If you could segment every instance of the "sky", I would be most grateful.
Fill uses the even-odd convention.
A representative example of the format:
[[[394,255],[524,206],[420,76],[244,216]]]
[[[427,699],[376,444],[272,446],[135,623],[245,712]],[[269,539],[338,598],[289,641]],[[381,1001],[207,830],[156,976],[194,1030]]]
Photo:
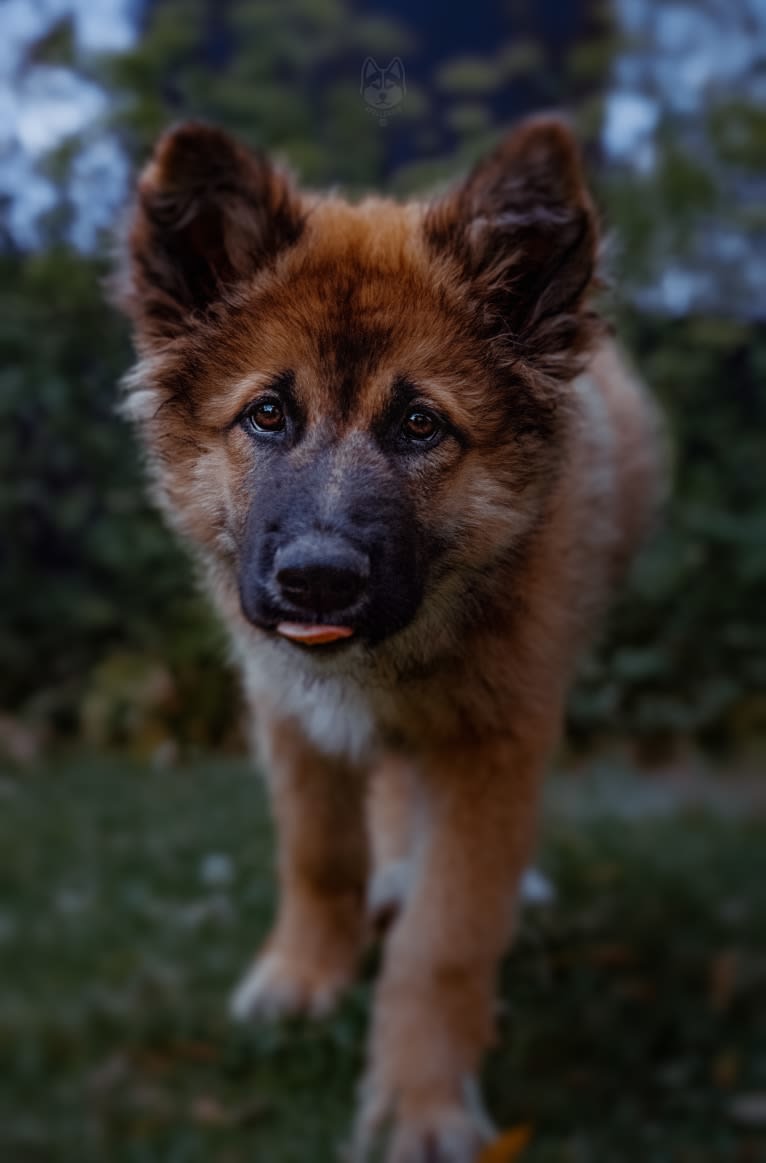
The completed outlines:
[[[106,94],[95,84],[75,75],[68,69],[52,65],[38,65],[22,71],[21,64],[34,41],[61,18],[72,17],[78,54],[84,59],[91,53],[125,50],[134,39],[137,0],[0,0],[0,191],[12,197],[11,228],[22,246],[35,243],[35,221],[39,214],[56,204],[55,188],[37,170],[37,165],[47,152],[75,134],[81,138],[71,192],[76,207],[75,243],[85,248],[93,244],[99,227],[107,223],[120,201],[127,177],[127,166],[116,143],[105,133],[100,121],[107,108]]]

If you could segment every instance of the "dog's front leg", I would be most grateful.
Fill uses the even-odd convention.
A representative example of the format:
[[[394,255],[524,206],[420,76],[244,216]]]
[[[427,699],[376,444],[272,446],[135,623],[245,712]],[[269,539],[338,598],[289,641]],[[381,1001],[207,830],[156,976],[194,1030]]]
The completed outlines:
[[[411,896],[390,938],[373,1021],[370,1062],[355,1139],[355,1161],[372,1158],[383,1128],[391,1129],[385,1163],[474,1163],[488,1130],[470,1101],[481,1057],[492,1035],[494,987],[498,963],[510,937],[512,902],[533,843],[542,763],[505,738],[428,756],[423,774],[426,811],[415,857],[416,875]]]
[[[268,722],[262,730],[279,848],[278,874],[280,897],[276,924],[262,951],[231,999],[235,1018],[300,1014],[321,1015],[329,1010],[353,975],[362,944],[368,856],[364,814],[364,781],[361,772],[346,762],[320,754],[306,741],[295,722]]]

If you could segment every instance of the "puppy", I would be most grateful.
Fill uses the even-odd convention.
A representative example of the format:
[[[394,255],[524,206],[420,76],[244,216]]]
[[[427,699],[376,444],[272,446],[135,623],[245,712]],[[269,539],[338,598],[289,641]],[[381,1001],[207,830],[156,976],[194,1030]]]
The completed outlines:
[[[654,407],[622,362],[590,302],[596,280],[598,223],[569,129],[554,117],[523,122],[452,191],[431,201],[404,204],[371,197],[359,203],[299,191],[282,171],[212,127],[189,123],[164,135],[139,182],[121,278],[120,301],[133,323],[138,362],[126,381],[126,408],[141,432],[157,503],[198,559],[213,602],[229,629],[269,782],[278,832],[280,901],[275,927],[233,1000],[238,1017],[326,1013],[352,978],[365,936],[365,899],[372,874],[376,906],[402,904],[388,939],[372,1024],[369,1063],[354,1135],[354,1158],[367,1159],[387,1126],[386,1163],[474,1163],[486,1132],[469,1095],[493,1027],[493,984],[511,934],[514,896],[534,843],[541,780],[557,740],[576,657],[652,519],[662,485],[660,444]]]

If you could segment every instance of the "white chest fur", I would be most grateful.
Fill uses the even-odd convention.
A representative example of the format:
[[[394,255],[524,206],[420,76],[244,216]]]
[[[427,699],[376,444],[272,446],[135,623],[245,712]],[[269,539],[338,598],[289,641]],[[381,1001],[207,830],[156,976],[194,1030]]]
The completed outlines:
[[[332,658],[313,659],[302,649],[286,643],[265,640],[243,659],[246,690],[257,715],[259,706],[280,717],[294,720],[317,749],[326,754],[360,761],[376,747],[382,702],[389,702],[385,690],[370,683],[369,669],[360,658],[355,658],[345,649],[342,666],[334,666]]]

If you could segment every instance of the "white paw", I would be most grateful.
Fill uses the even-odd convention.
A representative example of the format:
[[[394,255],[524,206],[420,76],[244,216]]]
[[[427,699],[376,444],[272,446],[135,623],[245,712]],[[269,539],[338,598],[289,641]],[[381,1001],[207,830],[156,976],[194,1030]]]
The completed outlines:
[[[386,1163],[476,1163],[483,1149],[494,1138],[494,1129],[482,1107],[476,1081],[472,1080],[465,1084],[466,1105],[453,1104],[409,1114],[406,1118],[396,1118],[392,1098],[369,1087],[358,1118],[349,1159],[350,1163],[372,1163],[379,1159]]]
[[[521,882],[519,892],[521,904],[526,906],[541,907],[553,904],[557,896],[555,887],[549,879],[538,869],[533,866],[525,870]]]
[[[308,967],[296,965],[285,958],[275,949],[259,957],[232,994],[229,1007],[230,1014],[236,1021],[248,1021],[256,1018],[275,1019],[303,1015],[315,1018],[324,1017],[333,1009],[347,981],[338,976],[322,980]]]
[[[385,1163],[476,1163],[487,1141],[470,1119],[460,1108],[445,1110],[419,1124],[404,1124],[397,1128]]]
[[[404,860],[390,863],[376,870],[369,883],[367,897],[367,914],[375,928],[385,928],[400,912],[406,899],[411,879],[411,869],[408,861]]]

